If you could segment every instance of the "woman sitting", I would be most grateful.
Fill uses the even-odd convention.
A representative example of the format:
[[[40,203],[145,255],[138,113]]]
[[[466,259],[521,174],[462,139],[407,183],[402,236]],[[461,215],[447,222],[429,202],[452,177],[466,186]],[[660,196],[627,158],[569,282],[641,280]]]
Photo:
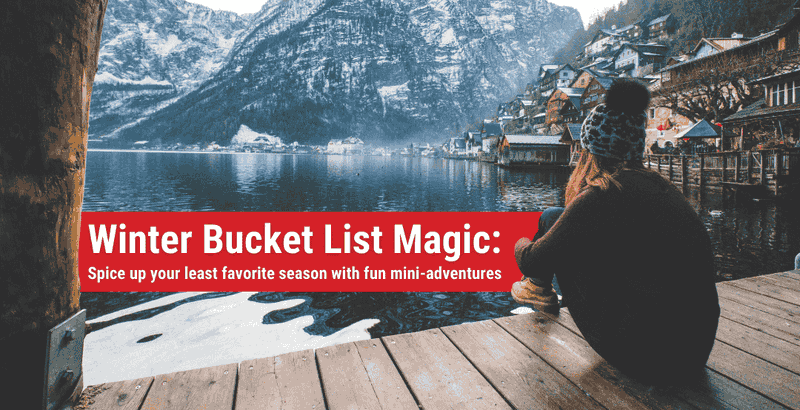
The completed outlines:
[[[643,167],[646,115],[649,93],[644,86],[632,80],[619,80],[609,89],[605,104],[597,106],[584,121],[581,132],[582,154],[566,188],[566,208],[549,209],[543,213],[534,242],[525,237],[516,242],[515,257],[524,278],[513,286],[512,295],[517,302],[529,304],[540,310],[558,310],[558,300],[551,284],[555,273],[562,295],[579,330],[593,349],[618,369],[648,384],[671,384],[701,373],[713,346],[720,312],[714,279],[713,253],[706,229],[696,212],[677,188],[658,174]]]

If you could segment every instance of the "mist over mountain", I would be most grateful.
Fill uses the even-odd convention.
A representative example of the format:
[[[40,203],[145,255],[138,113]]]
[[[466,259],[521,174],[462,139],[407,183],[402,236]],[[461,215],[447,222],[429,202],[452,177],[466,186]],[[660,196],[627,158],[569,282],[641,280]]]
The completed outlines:
[[[235,40],[224,60],[198,62],[189,57],[182,61],[166,59],[168,63],[129,65],[139,82],[148,75],[155,81],[169,81],[175,88],[199,86],[185,95],[164,88],[147,95],[161,109],[136,119],[136,123],[108,134],[122,145],[138,140],[191,143],[215,142],[226,145],[242,125],[290,141],[322,145],[332,138],[358,137],[369,143],[389,143],[410,140],[436,142],[491,114],[499,102],[509,98],[535,78],[539,65],[548,62],[582,24],[577,11],[540,0],[269,0],[256,15],[230,18],[230,26],[217,25],[216,30]],[[196,19],[173,19],[175,32],[198,31],[181,26]],[[119,32],[142,30],[137,16],[132,16],[137,23],[128,22]],[[168,48],[170,31],[158,35],[162,49]],[[224,61],[212,76],[197,67],[211,68],[218,61]],[[208,41],[206,46],[218,53],[226,52],[222,45]],[[176,10],[183,10],[178,1],[161,0]],[[111,57],[116,58],[127,50],[116,49]],[[181,82],[179,78],[193,78],[196,82]],[[100,76],[105,74],[102,54]],[[107,48],[105,32],[102,53]],[[243,32],[238,24],[249,25]],[[117,23],[124,19],[115,13]],[[162,23],[169,17],[159,16]]]

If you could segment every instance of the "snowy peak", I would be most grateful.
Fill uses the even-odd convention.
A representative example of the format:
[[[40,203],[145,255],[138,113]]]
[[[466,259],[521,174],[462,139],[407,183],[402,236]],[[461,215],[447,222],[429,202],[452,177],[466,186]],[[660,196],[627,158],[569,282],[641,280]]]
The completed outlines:
[[[231,15],[200,13],[187,3],[173,9],[173,17],[153,12],[153,27],[129,27],[126,33],[138,28],[141,39],[137,44],[167,66],[179,55],[187,59],[170,70],[152,70],[153,65],[132,61],[134,75],[127,76],[109,69],[108,81],[169,82],[195,91],[160,100],[163,108],[114,133],[122,141],[162,138],[189,143],[212,141],[228,144],[244,125],[255,132],[307,143],[323,143],[330,139],[357,137],[369,142],[409,140],[439,141],[463,126],[490,115],[494,108],[535,78],[539,65],[548,61],[582,24],[577,11],[534,0],[269,0],[259,12],[240,20]],[[211,58],[211,53],[191,59],[183,26],[202,21],[217,28],[224,20],[228,26],[221,38],[235,41],[225,58]],[[164,0],[129,0],[120,3],[131,3],[174,4]],[[214,39],[195,33],[192,38],[209,44]],[[192,79],[211,78],[206,82],[181,80],[188,77]],[[172,29],[164,22],[171,18]]]

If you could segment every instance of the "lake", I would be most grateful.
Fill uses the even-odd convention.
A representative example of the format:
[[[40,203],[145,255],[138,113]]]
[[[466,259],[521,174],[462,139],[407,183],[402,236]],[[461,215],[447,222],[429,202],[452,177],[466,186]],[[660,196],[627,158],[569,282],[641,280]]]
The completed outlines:
[[[88,156],[83,211],[252,211],[357,211],[361,212],[412,211],[436,212],[469,211],[532,212],[563,205],[568,172],[512,170],[481,162],[436,158],[268,154],[118,151],[89,151]],[[276,355],[287,352],[528,312],[505,293],[353,293],[82,293],[81,306],[86,309],[92,329],[86,340],[84,366],[86,385]],[[712,194],[700,200],[689,198],[706,225],[714,247],[718,282],[793,269],[794,256],[800,251],[800,218],[793,205],[768,201],[732,203]]]

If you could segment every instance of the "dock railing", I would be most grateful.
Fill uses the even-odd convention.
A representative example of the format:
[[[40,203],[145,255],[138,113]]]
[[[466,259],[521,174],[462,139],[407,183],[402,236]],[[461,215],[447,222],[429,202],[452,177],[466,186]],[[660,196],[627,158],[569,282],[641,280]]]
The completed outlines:
[[[651,154],[645,156],[645,166],[658,172],[671,181],[682,186],[685,191],[688,186],[696,186],[700,188],[721,188],[726,185],[749,185],[766,187],[777,195],[781,193],[781,189],[791,183],[800,181],[800,148],[783,148],[751,151],[729,151],[714,153],[704,153],[693,155],[663,155]]]

